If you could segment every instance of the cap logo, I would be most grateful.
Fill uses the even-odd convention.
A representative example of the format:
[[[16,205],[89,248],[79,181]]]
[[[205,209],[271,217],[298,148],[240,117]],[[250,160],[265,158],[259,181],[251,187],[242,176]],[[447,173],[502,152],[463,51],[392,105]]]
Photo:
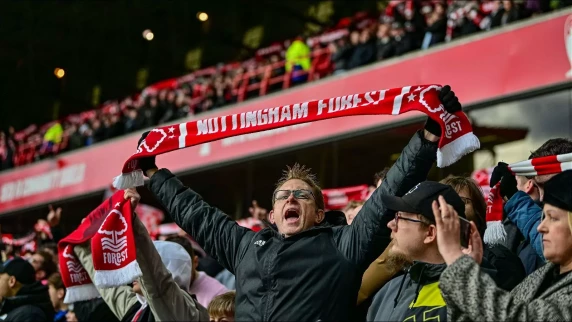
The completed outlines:
[[[405,195],[409,195],[410,194],[416,190],[417,190],[421,183],[418,183],[418,184],[408,191]]]

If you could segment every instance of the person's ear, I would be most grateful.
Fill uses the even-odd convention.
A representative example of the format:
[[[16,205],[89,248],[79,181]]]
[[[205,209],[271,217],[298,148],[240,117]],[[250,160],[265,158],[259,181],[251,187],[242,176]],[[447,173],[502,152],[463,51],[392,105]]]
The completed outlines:
[[[424,238],[424,243],[427,244],[429,244],[433,242],[436,242],[437,234],[437,232],[436,225],[432,224],[431,223],[428,227],[425,239]]]
[[[268,215],[269,216],[269,220],[271,224],[275,224],[274,213],[274,212],[275,211],[271,210]]]
[[[8,284],[10,288],[14,288],[16,285],[17,281],[15,277],[14,276],[9,276],[8,283]]]
[[[318,209],[316,213],[315,223],[318,224],[319,224],[323,221],[325,217],[325,213],[324,210],[320,209]]]
[[[525,190],[524,192],[527,194],[531,194],[535,188],[536,188],[532,179],[529,180],[528,179],[524,186]]]

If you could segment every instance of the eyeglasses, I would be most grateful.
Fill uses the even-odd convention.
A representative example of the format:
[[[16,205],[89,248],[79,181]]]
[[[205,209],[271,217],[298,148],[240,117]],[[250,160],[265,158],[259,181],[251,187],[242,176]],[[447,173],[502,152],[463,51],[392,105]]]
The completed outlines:
[[[425,224],[427,225],[428,223],[424,221],[415,219],[413,219],[401,216],[399,213],[396,213],[395,216],[394,220],[395,218],[396,231],[398,227],[398,222],[400,219],[402,220],[419,223]]]
[[[306,200],[311,198],[315,199],[314,194],[309,190],[301,189],[297,189],[299,190],[279,190],[275,191],[274,196],[274,200],[278,201],[279,200],[285,200],[289,198],[291,194],[294,194],[294,198],[301,200]]]

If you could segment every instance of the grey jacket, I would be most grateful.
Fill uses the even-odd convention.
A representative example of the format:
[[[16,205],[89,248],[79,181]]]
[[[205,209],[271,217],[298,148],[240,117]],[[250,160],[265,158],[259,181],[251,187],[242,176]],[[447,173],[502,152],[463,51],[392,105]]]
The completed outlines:
[[[367,321],[425,321],[429,320],[440,321],[446,321],[446,305],[439,291],[439,278],[446,266],[445,264],[429,264],[417,262],[403,275],[394,278],[377,292],[374,297],[369,309],[367,316]]]
[[[136,216],[133,220],[133,226],[136,248],[136,258],[143,274],[139,281],[143,294],[156,321],[209,321],[208,312],[187,292],[181,289],[163,263],[143,223]],[[136,295],[128,285],[114,288],[98,289],[101,296],[118,319],[122,320],[138,302]],[[90,247],[82,245],[73,247],[76,255],[92,280],[94,279],[94,270],[92,262]]]
[[[441,276],[440,289],[447,306],[448,320],[453,321],[572,321],[572,272],[541,293],[537,294],[543,282],[558,267],[550,262],[530,275],[514,289],[510,293],[497,287],[493,280],[486,274],[481,272],[477,263],[470,257],[465,255],[446,268]]]

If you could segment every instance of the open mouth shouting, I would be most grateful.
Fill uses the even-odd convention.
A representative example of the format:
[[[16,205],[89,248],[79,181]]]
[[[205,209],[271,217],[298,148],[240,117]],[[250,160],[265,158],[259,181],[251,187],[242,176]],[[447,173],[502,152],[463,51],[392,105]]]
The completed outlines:
[[[296,224],[299,222],[300,218],[299,210],[295,208],[288,208],[290,209],[286,209],[284,216],[284,221],[288,224]]]

